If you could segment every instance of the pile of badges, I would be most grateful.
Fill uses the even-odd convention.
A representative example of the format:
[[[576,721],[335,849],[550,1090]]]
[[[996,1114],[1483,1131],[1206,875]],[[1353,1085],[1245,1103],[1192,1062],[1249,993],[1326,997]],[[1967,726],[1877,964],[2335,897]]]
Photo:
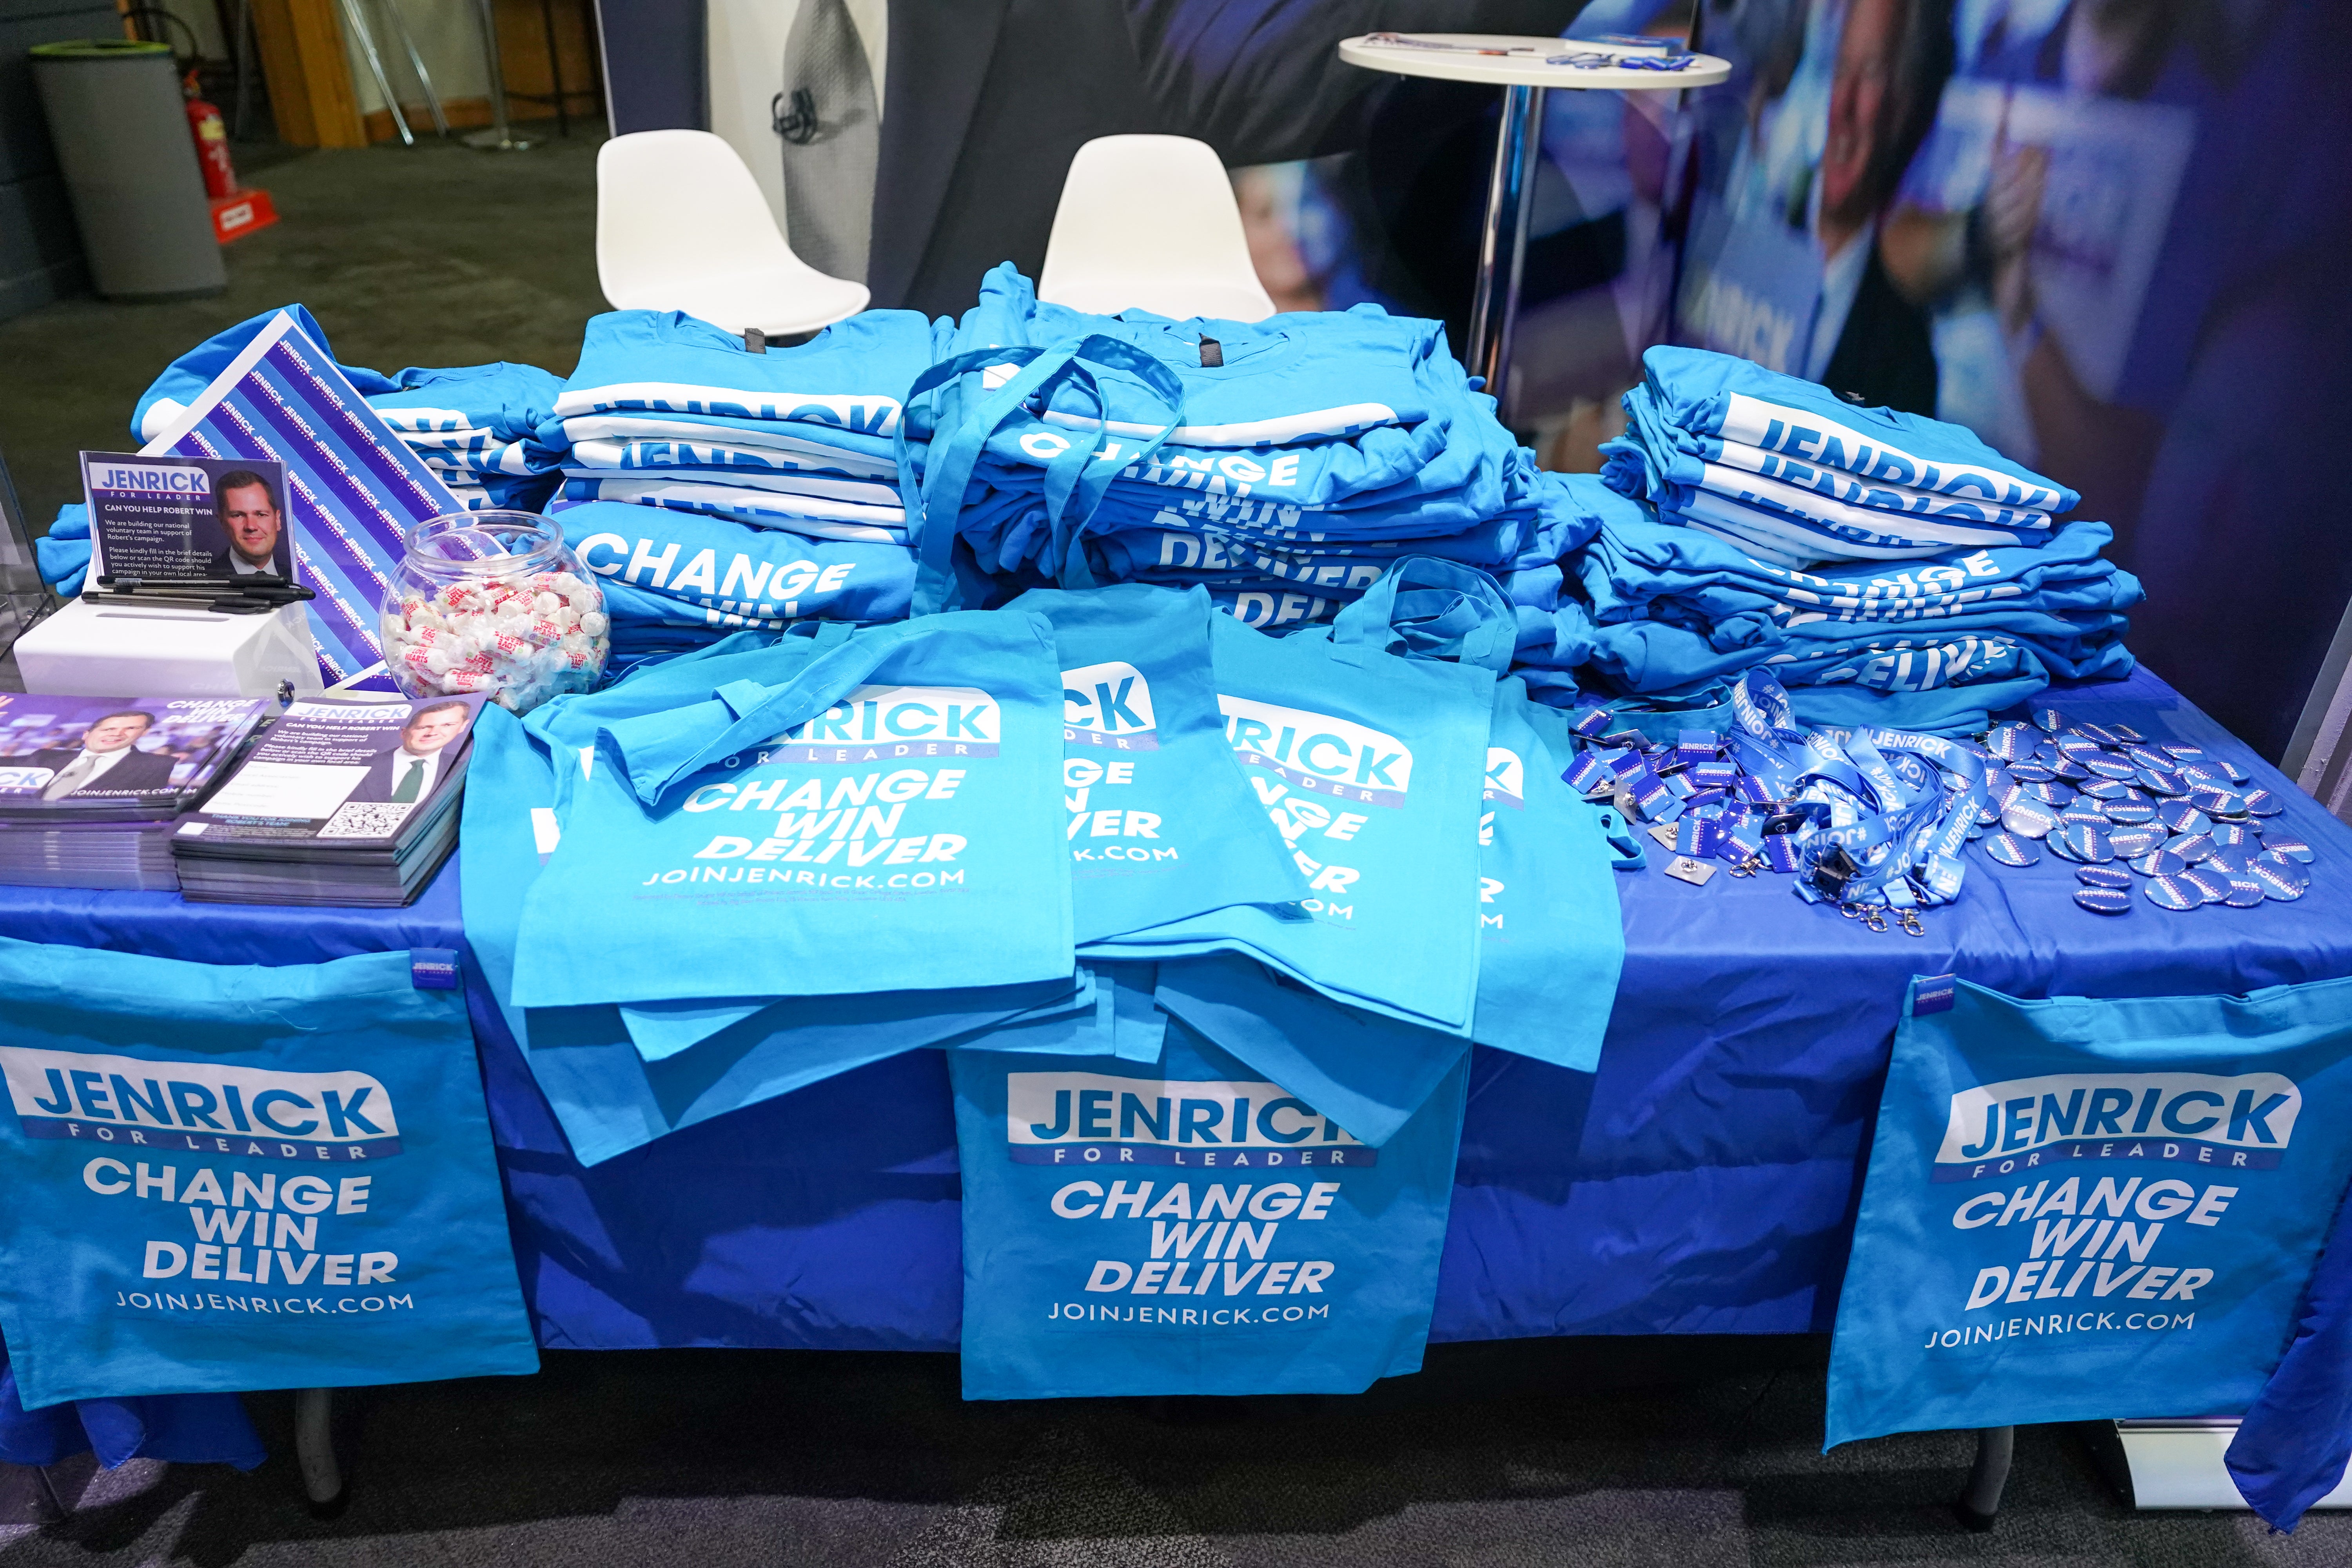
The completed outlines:
[[[2147,900],[2167,910],[2184,911],[2212,903],[2242,908],[2300,898],[2308,888],[2313,850],[2300,839],[2265,826],[2284,806],[2268,790],[2244,788],[2250,778],[2235,763],[2195,745],[2147,741],[2127,726],[2070,722],[2054,710],[2040,710],[2031,721],[1999,724],[1982,738],[1987,794],[1979,814],[1986,856],[2000,865],[2020,868],[2038,863],[2042,849],[2076,865],[2078,905],[2101,914],[2126,913],[2136,880]]]
[[[1986,789],[1982,759],[1966,743],[1886,729],[1800,729],[1794,724],[1785,689],[1763,672],[1750,670],[1732,691],[1738,731],[1681,731],[1671,744],[1617,725],[1612,711],[1597,704],[1579,710],[1570,722],[1588,745],[1563,778],[1591,800],[1608,801],[1675,854],[1666,874],[1702,885],[1721,861],[1735,877],[1768,870],[1793,877],[1794,893],[1807,902],[1830,904],[1876,931],[1896,925],[1912,935],[1924,934],[1917,910],[1956,900],[1964,876],[1961,847],[1979,831]]]

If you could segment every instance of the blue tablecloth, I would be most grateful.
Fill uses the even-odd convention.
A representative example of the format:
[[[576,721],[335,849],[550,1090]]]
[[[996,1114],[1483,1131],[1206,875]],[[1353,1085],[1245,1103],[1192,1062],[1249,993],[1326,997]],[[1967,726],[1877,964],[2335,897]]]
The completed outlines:
[[[2140,901],[2120,919],[2074,906],[2072,868],[2052,858],[2021,873],[1975,863],[1960,903],[1927,913],[1925,937],[1877,932],[1793,898],[1785,879],[1718,877],[1695,889],[1650,869],[1621,879],[1627,958],[1600,1072],[1591,1077],[1482,1049],[1476,1055],[1432,1339],[1454,1341],[1576,1333],[1824,1331],[1831,1326],[1881,1079],[1908,977],[1950,971],[2019,996],[2224,994],[2352,974],[2352,833],[2147,673],[2053,694],[2067,714],[2227,751],[2286,802],[2285,821],[2319,851],[2312,894],[2295,903],[2173,914]],[[955,1140],[944,1059],[918,1051],[673,1135],[591,1170],[578,1166],[472,967],[467,982],[523,1276],[543,1344],[562,1348],[716,1346],[949,1350],[957,1343],[961,1276]],[[0,889],[0,934],[224,962],[289,963],[461,940],[454,866],[406,910],[190,907],[174,896]]]

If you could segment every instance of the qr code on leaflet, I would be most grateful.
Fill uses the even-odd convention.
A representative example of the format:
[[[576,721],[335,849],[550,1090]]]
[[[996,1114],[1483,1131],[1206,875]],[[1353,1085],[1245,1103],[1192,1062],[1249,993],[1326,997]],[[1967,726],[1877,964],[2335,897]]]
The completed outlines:
[[[374,803],[348,803],[339,807],[320,832],[320,838],[380,838],[393,837],[408,815],[414,811],[416,802],[393,804]]]

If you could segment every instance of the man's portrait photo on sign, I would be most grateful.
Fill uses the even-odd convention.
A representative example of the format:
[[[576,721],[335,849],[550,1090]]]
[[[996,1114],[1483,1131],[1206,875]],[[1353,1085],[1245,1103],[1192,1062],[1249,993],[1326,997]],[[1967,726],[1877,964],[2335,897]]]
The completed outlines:
[[[209,559],[209,575],[223,579],[262,573],[291,576],[291,547],[279,493],[267,476],[248,468],[234,468],[213,478],[214,520],[223,539]]]

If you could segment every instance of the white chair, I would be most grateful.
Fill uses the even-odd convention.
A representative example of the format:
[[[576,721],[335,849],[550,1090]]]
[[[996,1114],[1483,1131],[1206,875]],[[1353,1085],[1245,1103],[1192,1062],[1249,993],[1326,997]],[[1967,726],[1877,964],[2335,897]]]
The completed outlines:
[[[1039,283],[1040,299],[1100,315],[1138,308],[1179,320],[1195,316],[1254,322],[1276,313],[1274,302],[1257,279],[1229,177],[1215,152],[1201,141],[1168,135],[1134,134],[1103,137],[1084,143],[1073,159],[1059,202]]]
[[[604,142],[598,153],[597,260],[602,291],[614,308],[681,311],[738,333],[755,328],[772,337],[809,332],[863,310],[871,296],[864,285],[820,273],[795,256],[777,226],[750,170],[725,140],[704,131],[662,130],[622,135]]]

